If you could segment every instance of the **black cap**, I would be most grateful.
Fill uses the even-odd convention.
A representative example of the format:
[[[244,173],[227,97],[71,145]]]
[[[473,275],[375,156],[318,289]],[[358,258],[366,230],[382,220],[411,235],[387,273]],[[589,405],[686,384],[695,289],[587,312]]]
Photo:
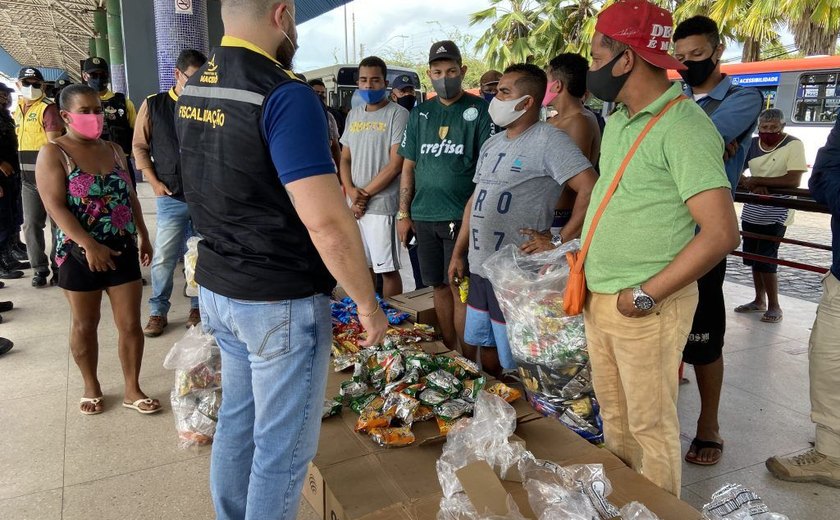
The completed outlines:
[[[410,77],[410,76],[404,74],[396,77],[394,81],[390,84],[393,89],[400,90],[409,86],[413,88],[415,87],[414,83]]]
[[[98,57],[90,57],[84,61],[82,69],[85,72],[103,71],[108,72],[108,65],[106,60],[102,58]]]
[[[27,79],[36,79],[40,81],[44,81],[44,77],[39,69],[31,67],[25,67],[20,69],[18,76],[18,80]]]
[[[69,78],[62,78],[55,81],[55,87],[60,89],[65,87],[73,83]]]
[[[430,50],[429,63],[442,59],[453,60],[460,64],[462,63],[462,59],[460,51],[455,43],[450,40],[445,40],[433,44]]]

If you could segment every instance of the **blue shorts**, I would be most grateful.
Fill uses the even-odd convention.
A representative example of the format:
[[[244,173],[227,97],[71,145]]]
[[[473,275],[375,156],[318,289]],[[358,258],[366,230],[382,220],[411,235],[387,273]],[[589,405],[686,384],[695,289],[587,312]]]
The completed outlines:
[[[496,348],[501,366],[505,369],[515,369],[516,365],[513,358],[507,336],[505,319],[497,301],[490,282],[486,279],[474,274],[470,274],[470,283],[467,307],[465,333],[465,342],[474,346]]]

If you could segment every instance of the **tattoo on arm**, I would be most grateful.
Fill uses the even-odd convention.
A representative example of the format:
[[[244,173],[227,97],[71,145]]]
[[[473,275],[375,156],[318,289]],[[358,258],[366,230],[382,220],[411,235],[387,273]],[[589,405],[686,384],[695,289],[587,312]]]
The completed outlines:
[[[403,211],[409,211],[412,202],[413,196],[413,190],[409,188],[401,188],[399,196],[400,204],[400,209]]]

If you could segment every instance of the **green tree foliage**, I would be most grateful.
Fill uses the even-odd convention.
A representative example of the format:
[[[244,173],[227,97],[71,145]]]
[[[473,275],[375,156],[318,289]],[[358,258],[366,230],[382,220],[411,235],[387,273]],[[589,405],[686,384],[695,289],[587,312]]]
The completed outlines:
[[[742,61],[755,61],[779,54],[780,58],[798,55],[835,54],[840,26],[840,0],[653,0],[659,5],[673,12],[676,23],[698,14],[709,16],[718,23],[726,42],[743,46]],[[491,22],[490,28],[476,41],[476,49],[491,66],[500,69],[514,62],[529,62],[543,66],[555,55],[561,52],[576,52],[588,57],[597,14],[615,0],[548,0],[540,1],[518,0],[490,0],[490,7],[469,16],[472,25]],[[781,47],[780,34],[785,28],[793,34],[797,50],[787,54],[775,52]]]

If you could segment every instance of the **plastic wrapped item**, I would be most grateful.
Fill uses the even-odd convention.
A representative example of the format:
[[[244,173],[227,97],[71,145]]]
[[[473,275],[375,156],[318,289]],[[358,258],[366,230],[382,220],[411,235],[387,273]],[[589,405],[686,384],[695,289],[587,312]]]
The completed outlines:
[[[620,512],[622,520],[660,520],[659,517],[652,512],[642,504],[638,502],[630,502],[621,508]]]
[[[711,502],[703,506],[703,519],[708,520],[789,520],[787,516],[771,512],[762,499],[753,491],[739,484],[726,484],[712,495]]]
[[[187,251],[184,257],[184,265],[186,284],[185,294],[190,297],[195,297],[199,296],[199,287],[195,280],[195,275],[198,256],[198,244],[202,238],[194,236],[187,240]]]
[[[510,387],[500,382],[494,384],[487,388],[487,391],[504,399],[506,402],[511,403],[519,399],[522,395],[520,391]]]
[[[381,446],[390,448],[403,447],[407,446],[415,442],[416,438],[409,426],[391,428],[389,427],[377,428],[370,430],[370,438],[376,443]]]
[[[221,359],[220,352],[212,336],[203,332],[200,327],[192,327],[186,333],[169,351],[164,361],[164,368],[175,369],[175,382],[170,397],[180,448],[204,445],[211,443],[215,432],[219,409],[221,405]]]
[[[322,413],[322,419],[324,419],[340,414],[343,407],[343,399],[339,396],[329,400],[325,400]]]
[[[567,317],[563,310],[563,298],[569,271],[565,253],[578,249],[579,241],[573,241],[547,252],[527,256],[514,246],[506,246],[487,259],[483,266],[506,319],[508,336],[513,356],[518,366],[527,397],[532,406],[545,415],[555,417],[588,440],[596,444],[603,442],[602,426],[592,386],[583,319],[582,315]]]
[[[426,382],[427,386],[449,396],[459,393],[463,388],[460,380],[453,374],[444,370],[438,370],[428,375]]]

